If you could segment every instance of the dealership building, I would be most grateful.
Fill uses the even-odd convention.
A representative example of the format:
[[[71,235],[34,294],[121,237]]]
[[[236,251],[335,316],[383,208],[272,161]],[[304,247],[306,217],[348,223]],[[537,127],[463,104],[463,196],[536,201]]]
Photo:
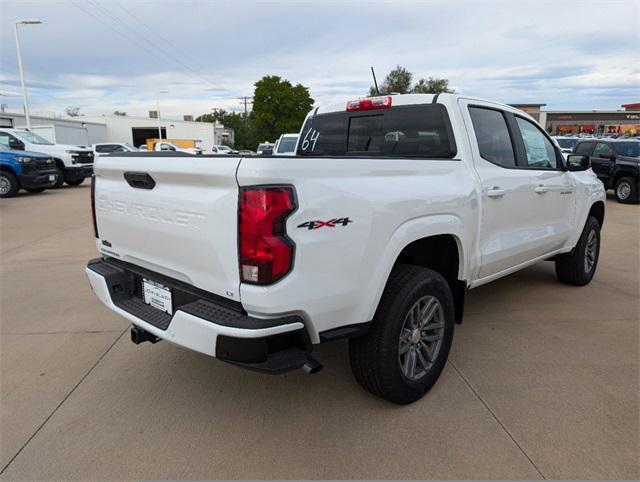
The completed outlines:
[[[588,134],[601,135],[605,134],[632,135],[640,135],[640,103],[622,104],[620,110],[543,110],[544,104],[510,104],[532,115],[550,133],[554,135],[579,134]]]
[[[52,142],[64,144],[87,145],[103,142],[127,142],[137,147],[146,143],[146,139],[158,138],[160,132],[163,139],[183,139],[192,140],[206,152],[214,145],[234,143],[234,131],[225,127],[219,123],[194,122],[192,116],[186,116],[182,119],[158,119],[155,111],[150,111],[149,117],[139,117],[115,115],[66,117],[55,117],[36,115],[31,115],[32,130]],[[25,117],[23,113],[0,112],[0,127],[24,128],[26,124]]]

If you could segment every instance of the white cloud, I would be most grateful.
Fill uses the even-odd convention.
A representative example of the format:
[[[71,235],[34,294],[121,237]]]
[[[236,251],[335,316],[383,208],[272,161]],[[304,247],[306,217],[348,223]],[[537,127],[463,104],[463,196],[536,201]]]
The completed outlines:
[[[154,109],[158,90],[170,91],[161,97],[161,108],[166,115],[201,114],[213,108],[242,109],[237,97],[252,94],[254,82],[264,75],[276,74],[307,86],[318,103],[339,101],[365,94],[371,82],[369,68],[373,64],[381,81],[387,71],[400,63],[420,77],[446,77],[457,91],[507,102],[536,101],[547,103],[550,107],[615,108],[640,96],[640,80],[637,19],[640,14],[640,4],[634,0],[614,2],[469,2],[280,2],[238,1],[231,3],[160,1],[148,3],[97,0],[92,3],[81,2],[3,1],[3,19],[31,16],[44,20],[43,26],[25,26],[22,41],[33,109],[62,111],[66,105],[77,105],[87,114],[110,113],[117,109],[141,116]],[[0,91],[17,92],[19,88],[11,28],[1,30],[0,35]],[[20,97],[4,97],[13,109],[20,106]]]

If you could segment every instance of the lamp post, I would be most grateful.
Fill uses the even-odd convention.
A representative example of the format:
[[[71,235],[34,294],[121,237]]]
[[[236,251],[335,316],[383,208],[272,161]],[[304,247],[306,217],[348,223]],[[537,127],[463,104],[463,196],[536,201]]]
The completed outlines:
[[[216,138],[216,123],[215,114],[217,109],[215,108],[211,108],[211,109],[213,113],[212,123],[213,129],[213,146],[215,146],[217,145]]]
[[[26,85],[25,83],[23,67],[21,51],[19,40],[18,25],[28,25],[43,24],[40,20],[31,19],[15,20],[14,23],[14,30],[19,72],[23,93],[23,104],[25,115],[27,129],[29,130],[31,126],[28,105],[28,99]]]
[[[160,94],[167,94],[170,92],[166,91],[160,91],[157,96],[156,99],[157,109],[158,129],[158,138],[162,140],[161,125],[161,120],[159,104],[159,98]]]

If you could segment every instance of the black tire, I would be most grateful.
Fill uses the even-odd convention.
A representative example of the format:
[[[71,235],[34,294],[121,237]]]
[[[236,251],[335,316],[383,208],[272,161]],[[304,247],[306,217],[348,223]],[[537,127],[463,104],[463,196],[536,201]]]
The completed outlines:
[[[70,186],[77,186],[83,183],[84,182],[84,178],[79,178],[81,179],[65,179],[66,184]]]
[[[621,177],[616,183],[614,187],[614,193],[618,202],[622,203],[631,204],[638,203],[639,199],[639,182],[631,177]]]
[[[8,198],[13,197],[19,192],[20,186],[17,177],[11,172],[7,170],[2,170],[0,173],[0,198]]]
[[[600,225],[595,217],[589,216],[586,222],[577,245],[571,253],[559,256],[555,261],[555,268],[557,277],[560,282],[578,286],[582,286],[588,284],[592,279],[596,270],[599,257],[600,243]],[[592,258],[591,263],[587,259],[587,248],[591,254]],[[592,251],[590,248],[592,238],[596,240]]]
[[[26,191],[30,193],[35,194],[43,192],[46,189],[44,188],[25,188]]]
[[[452,341],[454,325],[454,306],[452,293],[445,279],[438,273],[429,269],[411,265],[398,265],[393,270],[382,296],[370,329],[365,336],[349,339],[349,353],[352,370],[357,382],[370,392],[397,404],[407,404],[422,398],[439,377],[446,362]],[[408,378],[401,364],[400,341],[401,334],[412,329],[405,330],[410,310],[424,300],[431,302],[434,297],[439,302],[438,314],[440,321],[434,320],[434,324],[425,326],[442,326],[439,330],[440,339],[429,349],[435,352],[428,367],[420,368],[420,379]],[[421,353],[412,357],[415,361],[419,355],[425,361],[428,352],[422,350],[419,340],[415,346],[410,339],[405,338],[405,348],[409,343],[412,351]],[[419,361],[413,365],[418,368]],[[404,354],[406,361],[409,354]]]
[[[55,182],[51,188],[53,189],[57,189],[62,187],[64,182],[64,171],[62,170],[58,167],[57,177]]]

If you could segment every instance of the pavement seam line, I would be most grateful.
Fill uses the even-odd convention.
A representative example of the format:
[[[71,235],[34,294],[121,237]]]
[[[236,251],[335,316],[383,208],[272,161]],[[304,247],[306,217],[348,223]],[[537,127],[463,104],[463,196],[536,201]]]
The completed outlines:
[[[0,336],[12,336],[51,335],[71,335],[78,334],[82,335],[87,334],[120,333],[120,330],[85,330],[83,331],[64,331],[42,332],[26,332],[22,333],[18,332],[7,332],[9,333],[0,332]]]
[[[46,424],[80,385],[92,372],[122,337],[126,333],[129,328],[127,326],[116,338],[109,346],[106,350],[98,359],[81,378],[69,392],[38,427],[32,435],[31,435],[14,455],[0,471],[1,476],[6,470]]]
[[[450,359],[447,362],[451,365],[454,370],[460,377],[494,419],[508,436],[537,472],[543,480],[547,480],[547,479],[540,469],[526,452],[523,447],[519,444],[515,438],[485,401],[462,373]]]

